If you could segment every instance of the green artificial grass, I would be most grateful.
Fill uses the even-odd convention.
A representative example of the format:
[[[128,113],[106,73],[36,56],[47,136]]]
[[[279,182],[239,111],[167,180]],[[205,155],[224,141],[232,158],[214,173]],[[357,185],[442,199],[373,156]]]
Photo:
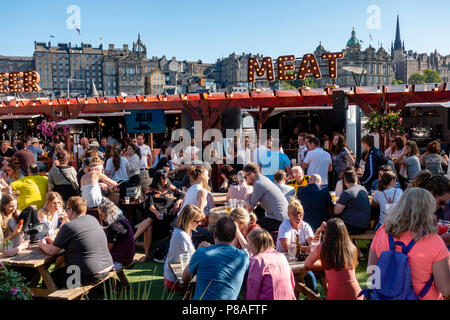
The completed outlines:
[[[170,292],[164,288],[164,264],[157,263],[152,261],[148,261],[144,263],[135,263],[133,270],[124,270],[126,274],[131,286],[130,290],[117,289],[116,294],[112,294],[108,284],[106,290],[97,290],[88,294],[88,299],[93,300],[102,299],[115,300],[182,300],[184,296],[184,292]],[[364,255],[364,260],[360,261],[356,271],[356,275],[359,283],[362,289],[367,288],[367,283],[368,275],[366,271],[367,266],[368,252],[370,241],[364,240],[358,240],[357,242]],[[322,297],[326,298],[319,280],[317,282],[318,286],[318,290]],[[298,299],[305,299],[301,294]],[[241,291],[240,298],[244,297]],[[154,255],[151,253],[151,257]]]

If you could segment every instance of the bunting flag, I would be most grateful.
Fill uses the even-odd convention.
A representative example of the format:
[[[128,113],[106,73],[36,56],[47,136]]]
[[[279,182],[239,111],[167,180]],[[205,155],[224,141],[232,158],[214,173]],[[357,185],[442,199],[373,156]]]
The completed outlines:
[[[101,37],[98,38],[100,39],[98,40],[103,41],[103,38]]]
[[[369,34],[370,38],[373,42],[373,39],[370,33]]]
[[[81,32],[79,28],[75,26],[75,30],[79,33],[80,36],[81,34]]]
[[[360,39],[359,41],[362,43],[364,43],[364,41]]]
[[[55,38],[55,36],[54,35],[50,35],[50,38]]]

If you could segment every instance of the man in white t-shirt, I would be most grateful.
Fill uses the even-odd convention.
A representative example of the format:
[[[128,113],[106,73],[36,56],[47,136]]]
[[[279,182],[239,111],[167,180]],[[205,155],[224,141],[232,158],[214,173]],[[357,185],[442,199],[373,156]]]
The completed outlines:
[[[141,170],[145,170],[151,163],[152,156],[150,147],[148,145],[144,144],[145,139],[143,134],[139,134],[137,137],[137,143],[141,153],[141,161],[140,168]]]
[[[307,175],[312,176],[313,174],[317,174],[321,176],[323,185],[328,185],[328,172],[332,172],[332,160],[330,154],[322,149],[320,146],[320,140],[317,138],[312,138],[309,142],[311,149],[307,154],[301,166],[305,170],[307,170]]]

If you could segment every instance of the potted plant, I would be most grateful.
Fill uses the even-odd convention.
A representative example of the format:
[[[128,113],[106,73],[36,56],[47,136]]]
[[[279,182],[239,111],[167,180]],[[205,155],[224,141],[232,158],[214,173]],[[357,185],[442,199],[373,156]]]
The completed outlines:
[[[27,283],[25,283],[25,279],[20,273],[12,269],[8,270],[0,261],[0,300],[31,300],[32,295]]]

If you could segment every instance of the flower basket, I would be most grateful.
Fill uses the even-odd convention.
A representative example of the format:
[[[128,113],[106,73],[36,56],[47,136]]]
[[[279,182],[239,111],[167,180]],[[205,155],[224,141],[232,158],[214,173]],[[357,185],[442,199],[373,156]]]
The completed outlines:
[[[69,134],[69,126],[64,126],[57,124],[62,121],[63,121],[63,119],[59,119],[56,121],[48,121],[44,119],[41,122],[36,128],[41,131],[42,135],[46,136],[47,137],[51,137],[56,134],[60,139]]]
[[[374,113],[369,114],[369,121],[363,127],[373,134],[375,133],[381,136],[394,136],[399,135],[405,133],[402,124],[403,120],[400,115],[400,112],[396,112],[382,113],[372,112]]]

